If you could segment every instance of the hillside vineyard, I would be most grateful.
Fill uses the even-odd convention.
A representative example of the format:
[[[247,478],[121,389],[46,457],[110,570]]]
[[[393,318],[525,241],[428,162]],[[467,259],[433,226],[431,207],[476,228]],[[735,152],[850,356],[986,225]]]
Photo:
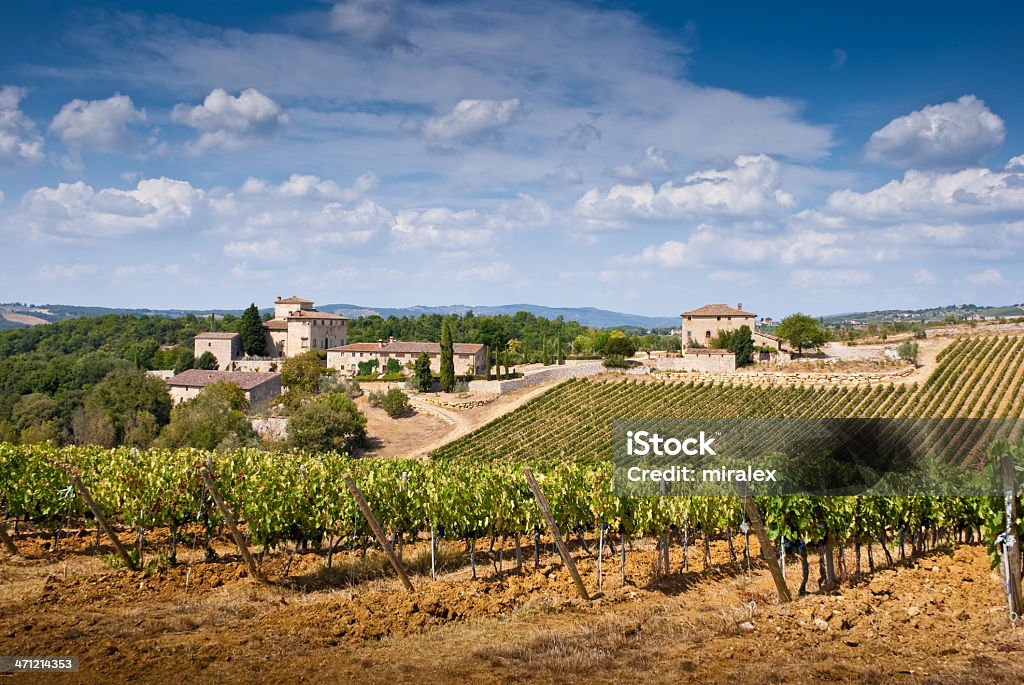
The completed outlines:
[[[1018,418],[1024,416],[1024,336],[959,338],[938,355],[936,369],[922,385],[800,386],[751,386],[740,383],[668,382],[570,380],[495,421],[431,453],[435,459],[463,458],[481,462],[509,459],[526,463],[560,458],[590,461],[611,459],[610,425],[616,418]]]

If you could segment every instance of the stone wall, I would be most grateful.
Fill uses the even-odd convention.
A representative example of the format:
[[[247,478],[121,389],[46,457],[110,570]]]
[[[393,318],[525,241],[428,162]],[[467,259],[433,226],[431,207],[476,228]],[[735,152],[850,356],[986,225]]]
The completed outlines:
[[[536,371],[527,372],[522,378],[503,380],[472,380],[468,385],[469,392],[473,394],[502,394],[523,388],[544,383],[557,382],[573,378],[595,375],[606,371],[602,361],[594,361],[584,364],[549,366]]]
[[[721,373],[728,373],[736,370],[736,358],[734,354],[688,354],[683,356],[659,358],[654,361],[654,369],[666,371]]]

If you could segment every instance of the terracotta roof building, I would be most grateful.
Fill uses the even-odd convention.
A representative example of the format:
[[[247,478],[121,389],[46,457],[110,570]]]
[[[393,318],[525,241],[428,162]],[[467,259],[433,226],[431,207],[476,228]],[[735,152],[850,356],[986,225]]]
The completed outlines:
[[[430,357],[432,371],[440,372],[440,344],[432,342],[402,342],[391,339],[372,343],[356,343],[329,348],[327,352],[327,366],[349,374],[356,374],[359,362],[378,360],[379,370],[383,370],[389,358],[394,358],[404,366],[419,357],[424,352]],[[486,346],[478,343],[453,343],[453,354],[456,374],[472,374],[484,372],[487,363]]]
[[[281,394],[281,374],[275,373],[217,371],[190,369],[167,379],[173,404],[192,399],[208,386],[218,382],[227,382],[237,385],[244,393],[251,407],[267,402]]]
[[[724,304],[708,304],[694,310],[681,313],[682,325],[681,341],[684,349],[693,341],[705,346],[721,332],[735,330],[746,324],[753,331],[755,327],[756,314],[752,312],[743,310],[741,302],[734,308]]]

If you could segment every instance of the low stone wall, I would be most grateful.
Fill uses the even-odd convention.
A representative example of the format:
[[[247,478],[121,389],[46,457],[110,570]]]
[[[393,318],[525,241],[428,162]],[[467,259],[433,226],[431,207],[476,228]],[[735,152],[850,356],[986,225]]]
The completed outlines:
[[[257,360],[237,359],[231,362],[232,370],[236,371],[257,372],[280,372],[284,359],[261,359]]]
[[[595,375],[606,371],[602,361],[592,361],[587,363],[580,363],[573,365],[559,365],[546,367],[540,370],[527,372],[523,377],[515,379],[486,381],[482,380],[471,381],[468,385],[469,392],[473,394],[503,394],[527,387],[544,383],[561,381],[573,378]]]
[[[664,371],[727,373],[735,371],[736,367],[736,358],[734,354],[691,354],[682,356],[661,358],[654,360],[654,368]]]
[[[780,371],[776,372],[768,371],[717,373],[701,373],[691,376],[680,374],[676,376],[681,380],[692,380],[704,382],[730,383],[744,385],[857,385],[896,382],[914,372],[913,367],[891,372],[856,372],[847,374]]]

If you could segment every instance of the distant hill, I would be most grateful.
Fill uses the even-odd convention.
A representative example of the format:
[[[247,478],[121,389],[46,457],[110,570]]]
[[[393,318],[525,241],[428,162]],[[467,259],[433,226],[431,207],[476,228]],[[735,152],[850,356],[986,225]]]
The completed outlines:
[[[679,316],[657,317],[637,315],[606,310],[590,307],[570,308],[550,307],[523,303],[491,306],[482,305],[416,306],[401,308],[386,308],[370,307],[348,304],[335,304],[317,305],[318,309],[354,318],[360,316],[378,315],[385,318],[392,316],[400,317],[407,316],[412,317],[431,314],[449,315],[453,314],[461,316],[470,311],[478,315],[513,315],[521,311],[550,319],[554,319],[560,316],[569,321],[575,321],[585,326],[599,328],[624,327],[634,327],[646,329],[661,328],[678,328],[680,324]]]
[[[401,308],[386,308],[349,304],[327,304],[316,306],[319,310],[355,318],[362,316],[378,315],[384,317],[415,317],[426,314],[463,315],[469,311],[482,315],[512,315],[521,311],[551,319],[561,316],[566,320],[575,321],[583,325],[596,328],[631,327],[646,329],[679,327],[679,317],[651,317],[618,312],[589,307],[575,308],[558,308],[527,304],[516,304],[489,306],[452,305],[448,306],[416,306]],[[118,314],[176,317],[192,313],[200,317],[212,315],[221,316],[227,314],[240,315],[243,310],[217,309],[210,310],[105,308],[68,305],[31,305],[20,303],[1,303],[0,308],[0,329],[23,327],[25,315],[51,322],[69,318]],[[264,308],[260,312],[270,312],[273,308]],[[15,320],[6,319],[5,314]]]
[[[979,317],[983,319],[992,319],[1001,317],[1012,318],[1024,316],[1024,304],[1000,306],[991,306],[967,304],[961,304],[915,310],[884,310],[836,314],[822,317],[823,322],[828,325],[848,323],[876,323],[910,321],[933,322],[940,322],[950,316],[954,317],[957,321],[961,321]]]

